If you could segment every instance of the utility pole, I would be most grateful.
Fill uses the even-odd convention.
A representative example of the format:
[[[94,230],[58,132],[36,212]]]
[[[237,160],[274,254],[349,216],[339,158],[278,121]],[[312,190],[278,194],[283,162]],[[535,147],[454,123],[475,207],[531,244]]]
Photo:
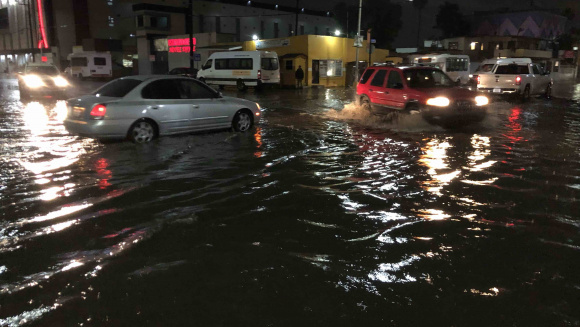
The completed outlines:
[[[356,44],[360,39],[361,21],[362,1],[363,0],[359,0],[359,6],[358,21],[358,25],[355,43],[356,46],[357,44]],[[358,83],[359,77],[359,48],[358,46],[356,47],[355,62],[355,83]]]
[[[299,0],[296,0],[296,16],[295,21],[294,34],[295,36],[298,35],[298,17],[300,9],[299,6]]]
[[[29,34],[30,40],[30,47],[32,54],[32,61],[35,62],[36,60],[33,49],[35,48],[34,43],[33,35],[32,18],[32,14],[31,1],[33,0],[28,0],[28,2],[26,3],[28,15]]]
[[[194,0],[189,0],[188,9],[188,23],[185,25],[188,26],[189,32],[189,42],[190,70],[190,74],[193,73],[194,65],[194,53],[193,48],[194,50],[193,39],[193,5],[192,1]]]

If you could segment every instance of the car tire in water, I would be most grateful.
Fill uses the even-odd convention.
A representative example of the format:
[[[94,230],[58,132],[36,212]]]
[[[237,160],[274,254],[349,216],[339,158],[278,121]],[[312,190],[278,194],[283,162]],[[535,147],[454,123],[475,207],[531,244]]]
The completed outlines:
[[[531,86],[527,85],[524,90],[522,94],[522,101],[524,101],[524,102],[529,100],[530,98],[530,87]]]
[[[132,142],[137,143],[148,143],[152,141],[156,136],[156,126],[151,121],[145,120],[139,120],[133,124],[129,130],[128,137]]]
[[[551,83],[547,85],[545,92],[545,98],[547,99],[551,99],[552,93],[552,87]]]
[[[244,110],[239,110],[235,115],[232,124],[233,129],[238,132],[245,132],[249,130],[252,126],[253,124],[253,119],[251,111],[246,109],[246,110],[242,109]]]
[[[245,91],[247,90],[247,86],[245,84],[243,80],[239,79],[238,79],[236,84],[238,91]]]
[[[369,98],[365,96],[362,96],[360,100],[360,108],[372,114],[372,109]]]

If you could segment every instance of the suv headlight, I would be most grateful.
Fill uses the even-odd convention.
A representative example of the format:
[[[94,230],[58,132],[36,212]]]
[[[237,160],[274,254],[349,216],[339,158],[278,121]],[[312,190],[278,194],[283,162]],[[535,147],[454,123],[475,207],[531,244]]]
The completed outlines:
[[[431,106],[444,107],[449,106],[450,102],[450,101],[448,98],[444,97],[437,97],[435,98],[431,98],[427,100],[426,104]]]
[[[489,99],[485,96],[476,96],[475,99],[476,105],[479,106],[484,106],[488,104],[489,104]]]
[[[45,86],[45,84],[39,76],[35,75],[26,75],[22,77],[27,87],[34,88]]]
[[[68,81],[64,78],[62,76],[58,76],[54,78],[53,79],[53,80],[56,86],[61,87],[65,87],[69,85]]]

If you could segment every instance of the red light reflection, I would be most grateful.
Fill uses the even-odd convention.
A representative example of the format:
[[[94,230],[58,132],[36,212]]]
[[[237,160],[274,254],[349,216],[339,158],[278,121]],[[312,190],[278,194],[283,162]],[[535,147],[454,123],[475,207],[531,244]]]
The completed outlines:
[[[110,186],[112,186],[108,179],[112,178],[112,172],[108,169],[109,165],[109,161],[105,158],[100,158],[95,164],[95,170],[99,178],[99,180],[98,184],[100,189],[104,189]]]
[[[256,158],[259,158],[263,156],[263,152],[261,151],[259,151],[262,145],[262,141],[261,128],[256,128],[256,132],[254,135],[255,140],[257,144],[256,149],[257,147],[257,151],[253,153]]]

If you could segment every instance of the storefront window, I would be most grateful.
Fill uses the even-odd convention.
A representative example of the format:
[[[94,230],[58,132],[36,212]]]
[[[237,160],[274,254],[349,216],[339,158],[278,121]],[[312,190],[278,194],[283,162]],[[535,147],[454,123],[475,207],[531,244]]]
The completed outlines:
[[[338,77],[342,76],[343,72],[342,65],[342,60],[320,60],[320,71],[322,76],[331,77]]]

